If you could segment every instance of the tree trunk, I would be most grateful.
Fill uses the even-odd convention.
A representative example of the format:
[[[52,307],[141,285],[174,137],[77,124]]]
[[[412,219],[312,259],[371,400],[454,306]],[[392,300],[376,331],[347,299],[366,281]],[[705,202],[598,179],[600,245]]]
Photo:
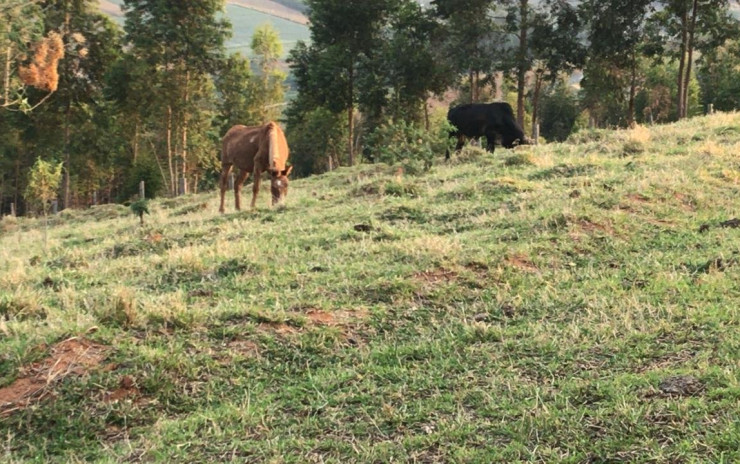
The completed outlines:
[[[538,120],[539,116],[539,101],[542,82],[542,75],[543,73],[541,69],[538,69],[535,73],[535,83],[533,101],[532,126],[532,137],[534,138],[537,131]]]
[[[9,39],[7,47],[5,60],[4,75],[3,81],[4,83],[4,106],[8,106],[9,104],[10,74],[11,68],[12,48],[12,44]],[[10,21],[7,26],[7,32],[9,36],[11,30],[11,26]]]
[[[633,52],[631,68],[631,73],[630,88],[628,110],[628,127],[634,127],[635,123],[635,101],[636,91],[637,69],[637,62],[635,54]]]
[[[677,106],[677,118],[681,120],[684,106],[683,101],[683,96],[684,94],[683,89],[684,73],[686,56],[687,40],[687,12],[683,11],[681,19],[681,43],[679,49],[680,54],[678,76],[677,99],[678,99]]]
[[[167,153],[170,177],[169,182],[169,189],[172,196],[176,195],[175,173],[175,169],[173,165],[172,140],[172,109],[169,104],[167,107],[167,118],[166,135]]]
[[[182,138],[182,174],[183,184],[182,193],[183,195],[188,193],[187,177],[187,160],[188,148],[187,144],[188,138],[188,115],[189,93],[189,89],[190,75],[189,71],[186,71],[185,76],[184,104]]]
[[[428,95],[425,95],[425,98],[423,102],[424,108],[425,128],[426,131],[428,132],[430,128],[429,110],[428,105]]]
[[[526,60],[527,50],[527,34],[528,22],[527,18],[528,12],[528,0],[520,0],[520,42],[519,47],[517,85],[517,121],[522,128],[524,125],[524,97],[526,73],[528,69]]]
[[[64,139],[64,158],[65,156],[64,164],[65,168],[64,183],[64,201],[63,208],[65,209],[70,207],[70,174],[71,168],[70,164],[71,160],[70,149],[69,145],[70,141],[70,126],[71,106],[71,102],[68,95],[68,98],[66,106],[65,116]]]
[[[133,163],[135,164],[137,160],[138,156],[139,146],[139,119],[138,114],[136,117],[134,130],[133,147]]]
[[[474,81],[474,73],[472,69],[471,68],[469,72],[470,92],[470,103],[475,103],[475,93],[474,88],[475,90]]]
[[[354,65],[350,64],[349,68],[348,99],[348,159],[350,167],[354,165],[354,152],[353,148],[354,124]]]
[[[63,208],[70,208],[70,173],[71,169],[70,162],[70,149],[69,145],[70,139],[70,127],[71,105],[71,96],[68,89],[65,116],[64,139],[64,164],[65,168],[64,185],[64,199]],[[64,22],[65,26],[65,34],[70,34],[70,14],[68,10],[68,2],[65,2],[65,18]],[[65,70],[64,68],[65,75],[69,78],[71,73],[69,69],[69,65],[65,64]],[[69,60],[64,60],[65,63],[69,63]]]
[[[687,46],[688,50],[688,57],[685,66],[686,70],[683,88],[683,95],[682,99],[683,105],[681,116],[684,118],[688,116],[688,108],[689,104],[688,99],[689,86],[692,67],[693,50],[695,30],[697,17],[698,1],[694,0],[693,3],[691,20],[688,33],[688,42]]]

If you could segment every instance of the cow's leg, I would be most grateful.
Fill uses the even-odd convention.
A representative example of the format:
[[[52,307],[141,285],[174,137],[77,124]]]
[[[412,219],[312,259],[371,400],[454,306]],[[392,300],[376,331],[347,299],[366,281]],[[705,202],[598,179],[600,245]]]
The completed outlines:
[[[234,185],[235,201],[235,208],[238,212],[242,209],[240,207],[241,189],[242,185],[249,175],[249,171],[245,169],[241,169],[237,178]]]
[[[494,153],[495,149],[496,133],[494,132],[490,132],[486,134],[487,144],[487,151]]]
[[[458,136],[458,142],[456,145],[455,151],[458,152],[461,150],[465,142],[465,136],[461,134],[459,135]]]
[[[256,205],[256,199],[259,191],[261,179],[262,172],[256,166],[254,170],[253,189],[253,195],[251,203],[251,208],[254,209]]]
[[[228,186],[228,177],[230,172],[232,168],[232,164],[223,164],[220,179],[220,203],[219,212],[224,214],[225,210],[225,193]]]

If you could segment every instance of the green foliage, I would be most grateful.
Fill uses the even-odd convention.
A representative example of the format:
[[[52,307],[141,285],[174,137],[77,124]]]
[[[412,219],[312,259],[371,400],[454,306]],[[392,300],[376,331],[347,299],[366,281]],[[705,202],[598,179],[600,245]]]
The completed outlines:
[[[145,181],[145,192],[146,198],[154,198],[161,194],[163,187],[163,182],[161,173],[156,161],[147,157],[138,160],[130,168],[125,176],[126,180],[117,199],[120,202],[126,201],[139,194],[139,185],[141,181]]]
[[[260,109],[257,105],[257,83],[251,70],[249,60],[238,53],[229,56],[224,62],[220,72],[215,79],[215,86],[219,96],[218,109],[219,133],[224,134],[231,127],[236,124],[251,125],[258,125],[260,121]]]
[[[287,76],[278,66],[278,60],[283,52],[278,31],[268,23],[257,28],[252,38],[251,45],[260,73],[256,80],[256,90],[254,94],[254,104],[257,110],[258,119],[260,124],[268,121],[277,119],[282,112],[281,108],[284,98],[284,82]]]
[[[544,96],[542,104],[540,121],[540,134],[548,140],[560,142],[566,140],[573,130],[580,112],[580,106],[577,97],[565,82],[561,82]]]
[[[39,157],[30,170],[25,195],[27,201],[40,207],[45,215],[51,202],[57,198],[62,177],[63,169],[63,163],[43,160]]]
[[[144,214],[149,214],[149,200],[143,198],[135,201],[130,204],[130,208],[133,214],[140,218],[140,222],[143,226],[144,222]]]
[[[702,98],[705,108],[712,103],[716,111],[733,111],[740,108],[740,40],[729,41],[704,55],[700,63],[699,72],[699,77],[702,93]]]
[[[317,173],[322,173],[346,163],[346,127],[343,115],[333,113],[327,109],[320,107],[302,115],[302,119],[289,125],[286,133],[291,151],[290,159],[295,171],[294,175],[299,177]]]
[[[405,171],[411,174],[417,174],[431,168],[435,157],[441,157],[447,146],[447,134],[444,129],[435,133],[405,121],[401,120],[384,123],[369,135],[366,148],[368,152],[367,157],[376,161],[391,164],[399,164],[403,166]]]

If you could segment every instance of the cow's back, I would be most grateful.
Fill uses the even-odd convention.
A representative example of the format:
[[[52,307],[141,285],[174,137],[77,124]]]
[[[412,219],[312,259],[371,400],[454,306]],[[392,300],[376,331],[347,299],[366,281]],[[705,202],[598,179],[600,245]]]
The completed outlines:
[[[252,170],[254,165],[254,158],[258,151],[261,136],[262,126],[253,126],[235,125],[230,128],[222,139],[222,164],[232,164],[241,169]]]
[[[484,104],[463,104],[450,109],[447,116],[450,123],[466,136],[480,136],[484,133],[488,118],[487,111]]]

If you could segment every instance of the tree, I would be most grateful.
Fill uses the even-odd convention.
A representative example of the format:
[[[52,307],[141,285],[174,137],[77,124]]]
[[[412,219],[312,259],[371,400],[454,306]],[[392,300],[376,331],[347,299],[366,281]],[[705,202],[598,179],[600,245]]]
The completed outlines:
[[[0,61],[2,65],[2,78],[0,90],[0,109],[30,111],[42,103],[56,90],[58,83],[57,66],[64,53],[60,34],[54,30],[44,36],[44,16],[40,0],[8,0],[0,9]],[[29,86],[44,91],[44,95],[31,102],[28,93]]]
[[[218,69],[224,54],[224,41],[230,33],[230,25],[226,19],[219,18],[224,6],[224,0],[193,0],[175,3],[168,0],[124,0],[123,10],[126,18],[125,26],[126,38],[132,49],[134,56],[146,62],[149,68],[149,80],[153,85],[158,103],[158,111],[163,115],[170,193],[175,194],[188,192],[187,177],[198,178],[197,162],[190,156],[189,134],[192,116],[203,103],[193,99],[196,94],[204,95],[203,88],[210,81],[205,77]],[[175,159],[174,149],[179,145],[180,155]],[[181,179],[181,188],[177,189],[177,179]],[[173,140],[173,135],[179,134],[179,141]],[[178,173],[177,162],[181,163]]]
[[[552,87],[558,83],[561,74],[568,75],[585,64],[586,56],[586,49],[579,38],[583,25],[576,7],[563,0],[550,0],[542,9],[538,11],[532,20],[532,30],[530,38],[530,45],[534,66],[534,90],[532,100],[532,132],[534,137],[535,125],[539,123],[539,102],[543,83],[548,81]]]
[[[704,53],[709,53],[730,38],[737,35],[738,23],[729,13],[730,0],[661,0],[662,8],[654,17],[651,51],[654,56],[672,56],[679,62],[676,79],[676,106],[678,119],[686,117],[690,111],[688,104],[689,99],[688,94],[694,58],[694,49]]]
[[[308,0],[312,47],[311,53],[317,60],[316,65],[323,67],[328,65],[337,71],[333,78],[336,83],[332,88],[340,87],[342,91],[331,94],[325,94],[321,97],[329,102],[332,107],[346,111],[348,132],[347,149],[349,165],[354,165],[354,129],[355,107],[357,100],[357,69],[362,61],[372,56],[377,47],[382,27],[385,23],[389,10],[390,0]],[[297,53],[307,53],[307,49]]]
[[[507,32],[514,34],[518,42],[515,61],[517,89],[516,114],[517,121],[520,126],[524,128],[524,116],[525,110],[524,106],[525,98],[526,77],[527,73],[531,68],[532,62],[529,46],[529,34],[534,12],[530,6],[529,0],[517,0],[515,5],[510,6],[506,19],[507,27]]]
[[[572,89],[568,87],[567,82],[563,80],[559,80],[545,96],[542,105],[542,115],[541,134],[547,141],[562,141],[566,140],[573,130],[579,114],[579,103]]]
[[[382,61],[376,65],[376,71],[385,74],[385,85],[390,92],[389,112],[392,117],[418,123],[422,116],[426,129],[429,130],[429,117],[426,102],[431,93],[441,94],[453,82],[452,78],[453,72],[438,51],[441,43],[440,26],[431,15],[426,13],[415,0],[398,0],[391,14],[389,28],[382,52]]]
[[[49,205],[57,196],[62,175],[63,163],[47,162],[38,157],[29,174],[29,179],[25,195],[28,201],[37,203],[41,207],[44,218],[44,246],[46,249],[47,239],[48,218],[47,217]]]
[[[652,10],[650,0],[586,0],[582,5],[583,16],[589,23],[588,34],[590,66],[586,69],[592,71],[601,66],[618,84],[620,89],[626,86],[628,90],[627,124],[632,125],[635,121],[635,96],[637,92],[639,64],[643,52],[642,48],[647,34],[646,29],[648,15]]]
[[[262,119],[259,114],[261,107],[257,95],[258,91],[257,84],[250,68],[249,60],[245,58],[238,52],[227,57],[216,76],[214,81],[219,98],[218,103],[218,117],[219,135],[223,135],[232,126],[236,124],[253,125],[259,124]]]
[[[469,102],[478,102],[481,84],[481,74],[485,75],[496,69],[503,69],[506,56],[502,51],[505,47],[505,33],[494,21],[493,15],[496,3],[494,0],[432,0],[435,14],[443,23],[445,27],[442,32],[446,39],[442,48],[445,59],[450,65],[454,73],[467,74],[470,87]]]
[[[700,68],[699,79],[702,90],[702,95],[705,105],[712,104],[715,109],[721,111],[737,111],[740,107],[740,80],[738,76],[740,69],[740,42],[736,40],[730,40],[721,46],[703,55],[699,64]]]
[[[278,61],[283,52],[282,44],[277,30],[269,23],[256,28],[252,38],[251,47],[256,58],[260,72],[257,89],[255,94],[259,120],[263,123],[276,119],[281,112],[279,108],[284,99],[284,82],[287,76],[278,67]]]

